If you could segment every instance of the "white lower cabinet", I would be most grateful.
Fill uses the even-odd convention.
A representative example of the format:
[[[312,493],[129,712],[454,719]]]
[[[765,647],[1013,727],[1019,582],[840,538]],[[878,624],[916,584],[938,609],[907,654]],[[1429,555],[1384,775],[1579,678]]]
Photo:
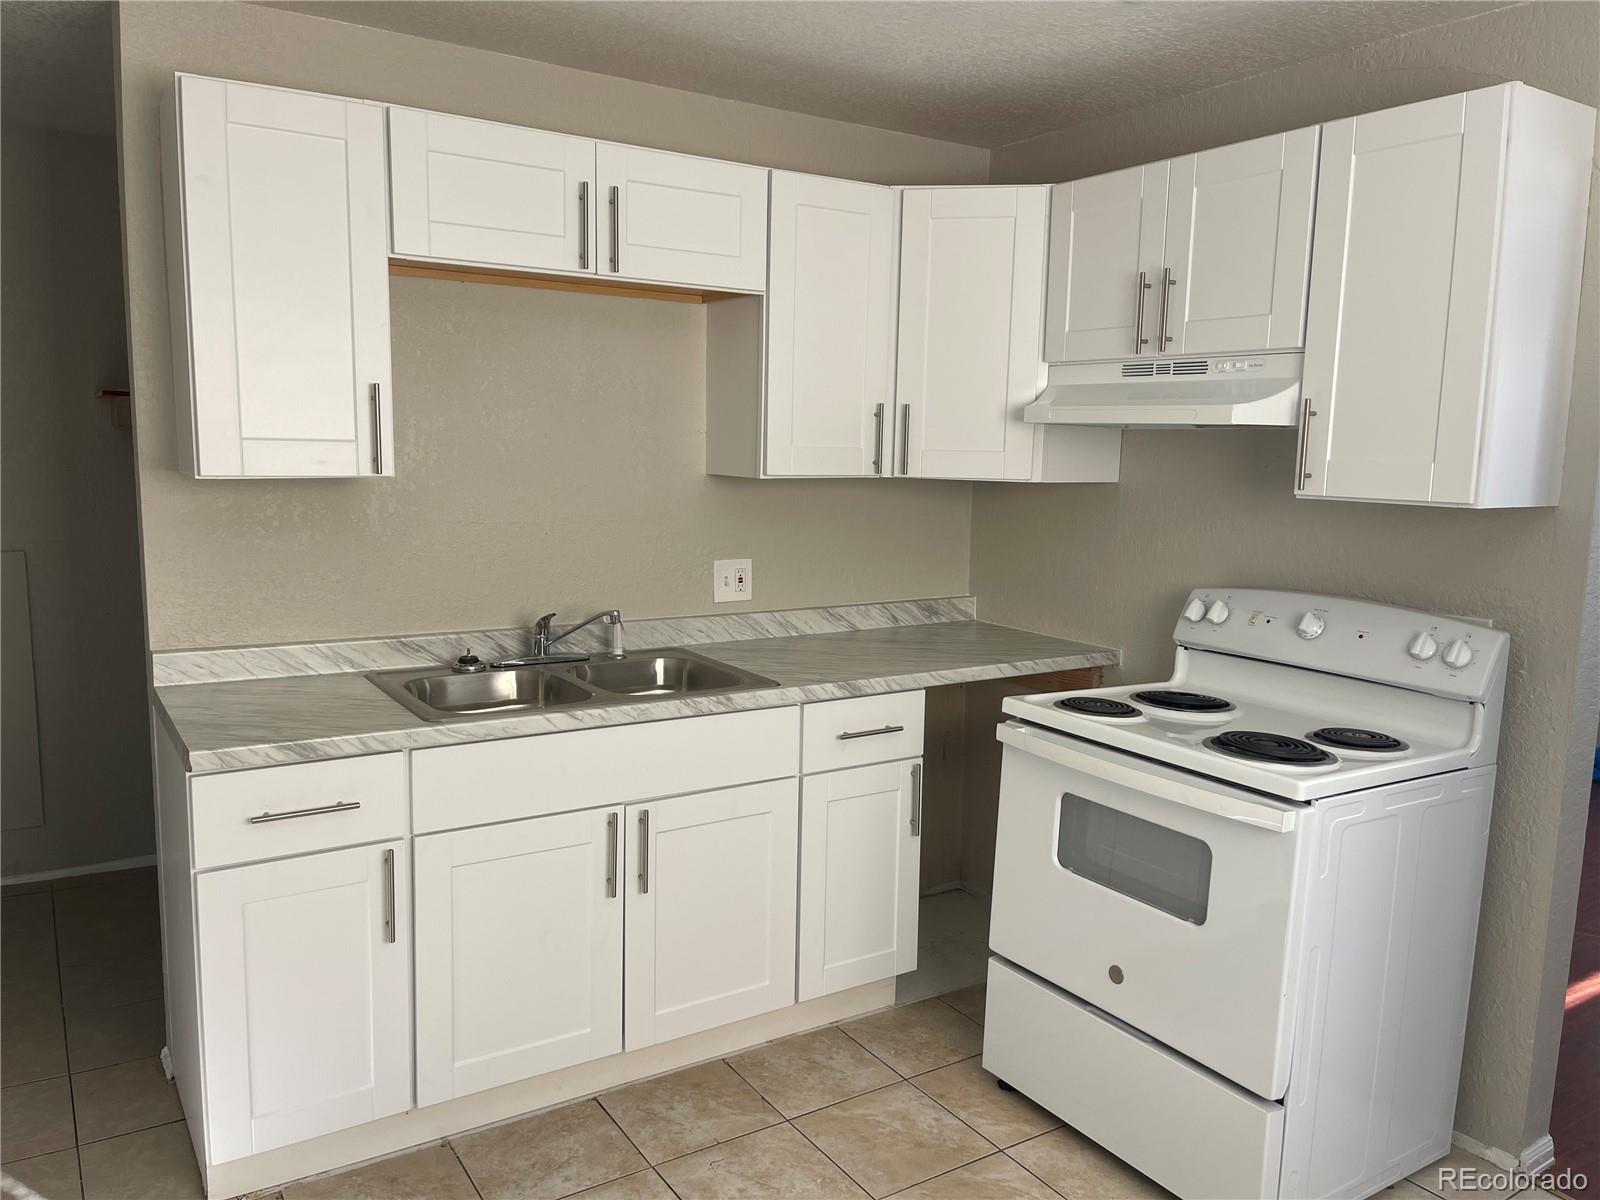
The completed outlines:
[[[625,941],[626,1006],[625,1045],[630,1051],[767,1012],[794,1002],[798,812],[797,780],[789,778],[633,805],[627,809],[626,836],[630,854]]]
[[[920,760],[878,764],[805,777],[802,790],[798,998],[803,1001],[883,979],[915,968],[917,956],[922,764]]]
[[[418,1105],[428,1105],[618,1052],[622,1049],[623,927],[621,809],[597,809],[420,837],[415,843]]]
[[[404,1111],[411,1106],[411,945],[405,843],[394,841],[220,870],[195,877],[207,1124],[212,1162],[225,1162]]]

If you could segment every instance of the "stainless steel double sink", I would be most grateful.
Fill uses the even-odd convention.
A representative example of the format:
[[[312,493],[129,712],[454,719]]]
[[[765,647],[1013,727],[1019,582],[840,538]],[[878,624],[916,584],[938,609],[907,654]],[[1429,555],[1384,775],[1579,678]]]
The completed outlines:
[[[778,686],[776,681],[727,665],[681,647],[630,652],[619,658],[599,657],[582,662],[456,673],[440,666],[370,673],[366,677],[389,696],[426,721],[442,721],[514,715],[528,712],[632,703],[644,700],[737,692]]]

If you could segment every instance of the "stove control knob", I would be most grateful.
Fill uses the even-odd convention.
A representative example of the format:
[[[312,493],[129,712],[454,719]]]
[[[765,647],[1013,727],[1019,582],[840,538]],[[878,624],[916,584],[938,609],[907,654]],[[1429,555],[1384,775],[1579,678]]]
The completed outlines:
[[[1224,602],[1217,600],[1211,604],[1204,614],[1205,620],[1218,626],[1228,620],[1231,610]]]
[[[1206,614],[1206,605],[1204,601],[1198,598],[1194,598],[1185,606],[1182,616],[1190,622],[1199,622]]]
[[[1472,647],[1466,641],[1458,639],[1453,641],[1447,645],[1443,653],[1442,660],[1448,668],[1458,670],[1464,668],[1470,664],[1474,657]]]
[[[1296,632],[1301,639],[1312,640],[1320,636],[1325,631],[1325,621],[1321,616],[1313,612],[1306,612],[1300,618],[1296,626]]]
[[[1410,643],[1407,648],[1408,655],[1419,661],[1427,661],[1434,657],[1438,650],[1438,644],[1434,637],[1425,631],[1417,635]]]

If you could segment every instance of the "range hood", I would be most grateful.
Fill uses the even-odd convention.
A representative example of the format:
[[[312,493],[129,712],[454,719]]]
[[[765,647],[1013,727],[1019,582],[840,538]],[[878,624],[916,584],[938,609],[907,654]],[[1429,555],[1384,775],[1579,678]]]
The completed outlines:
[[[1053,365],[1049,368],[1048,383],[1038,399],[1022,411],[1029,423],[1129,427],[1296,426],[1299,418],[1303,353],[1296,351],[1217,357],[1152,358],[1094,363]]]

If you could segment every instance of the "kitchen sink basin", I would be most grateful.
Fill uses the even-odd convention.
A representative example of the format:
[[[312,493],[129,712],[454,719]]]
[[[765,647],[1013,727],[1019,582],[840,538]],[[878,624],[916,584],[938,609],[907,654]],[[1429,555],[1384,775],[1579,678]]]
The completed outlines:
[[[466,674],[431,674],[408,680],[403,685],[405,691],[426,707],[449,714],[489,713],[504,709],[543,709],[584,703],[592,700],[592,693],[564,677],[536,667]]]
[[[574,666],[569,670],[574,678],[606,692],[633,697],[686,695],[735,688],[744,684],[749,677],[731,668],[696,656],[674,653],[660,653],[647,656],[628,656],[622,659],[601,659]]]
[[[407,709],[429,721],[481,719],[557,709],[602,706],[704,694],[743,691],[777,686],[776,682],[678,647],[628,653],[618,658],[598,657],[579,663],[487,670],[474,673],[456,673],[440,667],[369,673],[368,679]]]

